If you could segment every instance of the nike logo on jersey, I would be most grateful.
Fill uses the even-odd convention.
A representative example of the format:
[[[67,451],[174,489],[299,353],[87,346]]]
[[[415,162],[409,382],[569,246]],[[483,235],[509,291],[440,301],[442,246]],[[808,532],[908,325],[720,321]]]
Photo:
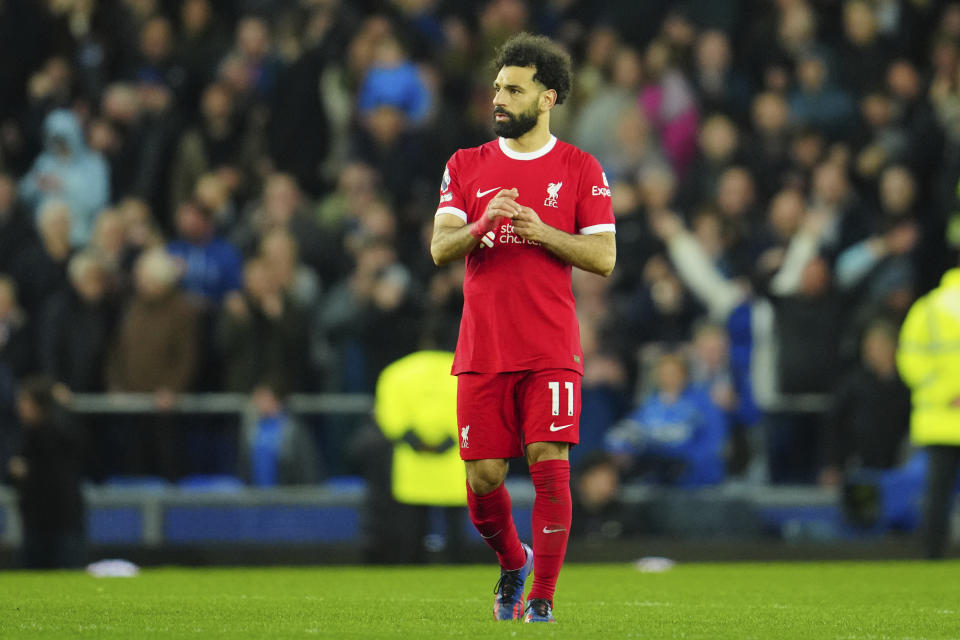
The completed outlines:
[[[481,198],[490,193],[499,189],[500,189],[500,187],[497,187],[490,189],[481,192],[478,188],[476,195],[477,198]]]
[[[561,430],[572,426],[572,422],[571,424],[561,425],[556,427],[554,423],[551,423],[549,430],[552,432],[560,431]]]
[[[545,534],[549,534],[566,531],[566,529],[564,528],[549,529],[545,526],[541,531]]]
[[[481,538],[486,539],[490,539],[498,535],[502,532],[502,529],[490,535],[486,535],[480,534]]]

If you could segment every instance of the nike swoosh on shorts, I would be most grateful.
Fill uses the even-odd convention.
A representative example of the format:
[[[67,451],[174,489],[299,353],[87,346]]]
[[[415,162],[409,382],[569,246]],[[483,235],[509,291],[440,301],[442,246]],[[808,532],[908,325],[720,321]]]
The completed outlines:
[[[560,426],[556,426],[552,422],[549,428],[551,432],[555,432],[569,427],[572,426],[572,422],[571,424],[562,425]]]

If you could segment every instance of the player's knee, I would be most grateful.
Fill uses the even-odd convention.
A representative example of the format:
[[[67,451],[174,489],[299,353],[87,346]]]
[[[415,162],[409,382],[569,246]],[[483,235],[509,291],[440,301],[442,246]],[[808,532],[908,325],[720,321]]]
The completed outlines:
[[[480,460],[478,461],[470,461],[467,465],[467,481],[475,495],[486,495],[496,490],[504,481],[507,469],[506,462],[501,460]]]
[[[474,494],[479,496],[486,495],[494,491],[502,484],[502,480],[498,481],[488,478],[478,478],[474,477],[469,483]]]
[[[526,458],[529,465],[548,460],[569,460],[569,443],[563,442],[536,442],[528,445],[526,451]]]

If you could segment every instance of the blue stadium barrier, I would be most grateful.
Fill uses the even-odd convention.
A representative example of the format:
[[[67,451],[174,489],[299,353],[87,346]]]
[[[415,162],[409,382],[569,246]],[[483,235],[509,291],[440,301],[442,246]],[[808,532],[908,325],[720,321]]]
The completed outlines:
[[[107,507],[88,510],[87,518],[88,536],[91,542],[98,544],[109,544],[132,545],[139,544],[143,539],[144,533],[143,510],[136,506],[127,507]]]
[[[322,543],[356,541],[360,535],[360,511],[352,507],[286,506],[243,506],[229,507],[207,506],[177,506],[166,509],[164,524],[164,540],[173,544],[232,543]]]

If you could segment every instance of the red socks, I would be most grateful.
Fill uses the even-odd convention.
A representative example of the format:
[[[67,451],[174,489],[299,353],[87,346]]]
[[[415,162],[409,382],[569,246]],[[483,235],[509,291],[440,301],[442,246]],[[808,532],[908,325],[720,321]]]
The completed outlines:
[[[557,579],[564,559],[572,518],[572,506],[570,484],[570,468],[568,460],[546,460],[534,464],[529,467],[531,479],[536,490],[532,516],[534,560],[534,582],[527,599],[542,598],[552,602]]]
[[[500,565],[505,569],[512,570],[522,567],[527,560],[514,525],[511,509],[511,500],[508,492],[503,484],[489,494],[477,496],[467,482],[467,495],[469,511],[472,522],[485,541],[497,554]]]
[[[564,560],[572,517],[572,507],[570,485],[570,468],[568,460],[547,460],[530,465],[530,474],[536,493],[532,515],[534,560],[534,580],[528,598],[542,598],[552,602],[557,579]],[[471,520],[486,542],[497,554],[501,567],[510,570],[520,568],[526,559],[513,522],[510,497],[504,485],[484,496],[477,496],[467,484],[467,496]]]

